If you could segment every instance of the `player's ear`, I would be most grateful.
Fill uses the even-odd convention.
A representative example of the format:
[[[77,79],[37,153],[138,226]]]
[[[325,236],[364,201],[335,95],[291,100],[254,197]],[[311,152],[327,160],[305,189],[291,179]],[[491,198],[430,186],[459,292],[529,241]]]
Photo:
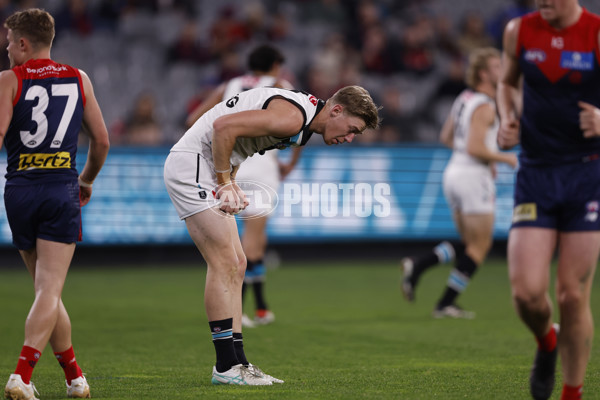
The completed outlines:
[[[335,116],[339,115],[343,113],[343,106],[339,104],[336,104],[332,107],[331,112],[331,116]]]

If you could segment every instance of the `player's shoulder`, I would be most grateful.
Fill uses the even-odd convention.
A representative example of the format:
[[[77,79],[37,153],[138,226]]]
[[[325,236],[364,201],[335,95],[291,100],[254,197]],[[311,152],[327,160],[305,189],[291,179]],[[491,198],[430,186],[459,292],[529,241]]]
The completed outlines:
[[[5,70],[0,72],[0,88],[4,89],[13,88],[17,87],[18,83],[18,79],[16,73],[11,69],[7,70]]]

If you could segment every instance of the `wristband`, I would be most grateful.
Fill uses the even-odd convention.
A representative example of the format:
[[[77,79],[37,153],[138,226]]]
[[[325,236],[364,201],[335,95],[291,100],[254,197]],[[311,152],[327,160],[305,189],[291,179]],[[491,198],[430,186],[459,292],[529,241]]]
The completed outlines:
[[[92,188],[93,184],[94,183],[88,183],[82,180],[81,177],[78,177],[78,182],[80,187],[88,188]]]

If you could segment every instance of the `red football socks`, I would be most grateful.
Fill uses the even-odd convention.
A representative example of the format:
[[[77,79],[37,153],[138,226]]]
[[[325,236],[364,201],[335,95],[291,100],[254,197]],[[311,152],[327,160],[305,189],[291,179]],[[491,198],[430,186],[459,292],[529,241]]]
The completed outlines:
[[[54,354],[60,365],[63,368],[67,382],[70,386],[72,380],[77,378],[83,376],[82,372],[76,361],[72,345],[69,349],[63,352],[55,352]]]
[[[555,349],[557,342],[557,336],[554,327],[552,327],[548,333],[542,338],[541,339],[536,337],[536,339],[538,343],[538,348],[543,351],[546,352],[551,352]]]
[[[37,362],[41,356],[41,352],[40,351],[28,346],[23,346],[16,368],[14,373],[20,375],[22,380],[25,384],[29,384],[33,370]]]
[[[569,386],[565,384],[563,387],[562,395],[561,396],[561,400],[581,400],[582,398],[583,388],[582,390],[582,385],[576,386]]]

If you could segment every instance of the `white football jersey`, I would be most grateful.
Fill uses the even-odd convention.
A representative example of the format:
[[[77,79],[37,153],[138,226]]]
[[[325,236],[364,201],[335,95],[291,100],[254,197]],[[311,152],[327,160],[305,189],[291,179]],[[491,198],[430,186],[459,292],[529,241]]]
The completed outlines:
[[[270,87],[274,86],[278,79],[269,75],[255,76],[257,75],[247,74],[249,75],[244,75],[234,78],[227,82],[223,96],[223,100],[227,100],[237,94],[254,88],[263,87]]]
[[[453,145],[453,152],[449,164],[464,165],[479,165],[477,166],[488,165],[479,159],[468,154],[467,149],[467,145],[469,137],[469,132],[473,113],[477,108],[483,104],[490,104],[495,109],[495,103],[493,99],[484,94],[467,89],[459,95],[452,106],[451,113],[454,122]],[[497,142],[497,135],[499,127],[499,118],[496,116],[494,123],[486,132],[485,141],[486,147],[493,151],[498,151]]]
[[[287,147],[305,145],[312,134],[307,128],[317,114],[323,107],[325,102],[305,92],[275,88],[256,88],[236,94],[220,103],[208,111],[200,118],[194,124],[172,148],[171,152],[190,152],[199,154],[212,163],[212,138],[214,133],[213,124],[216,119],[222,116],[243,111],[265,109],[273,99],[285,99],[299,108],[305,118],[302,128],[295,136],[288,138],[269,136],[247,138],[241,137],[236,140],[230,159],[231,165],[236,166],[240,164],[248,157],[254,154],[277,148],[282,149]]]

